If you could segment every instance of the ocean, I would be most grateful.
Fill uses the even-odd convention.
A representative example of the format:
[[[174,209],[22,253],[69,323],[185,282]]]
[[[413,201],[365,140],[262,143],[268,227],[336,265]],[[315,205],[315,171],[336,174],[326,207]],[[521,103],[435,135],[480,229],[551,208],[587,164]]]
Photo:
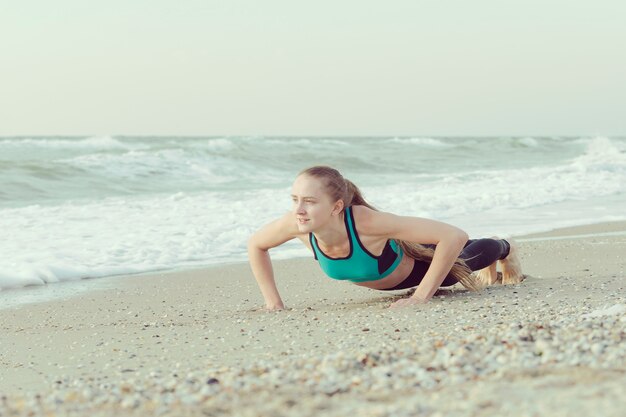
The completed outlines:
[[[216,137],[131,137],[125,136],[51,137],[0,137],[0,228],[4,237],[0,242],[0,289],[123,274],[192,268],[247,260],[246,242],[254,231],[291,209],[290,187],[298,172],[307,167],[320,164],[333,166],[362,189],[365,198],[379,210],[445,221],[463,229],[473,238],[497,235],[504,237],[568,226],[626,219],[626,137]],[[270,250],[272,260],[313,256],[298,240]]]

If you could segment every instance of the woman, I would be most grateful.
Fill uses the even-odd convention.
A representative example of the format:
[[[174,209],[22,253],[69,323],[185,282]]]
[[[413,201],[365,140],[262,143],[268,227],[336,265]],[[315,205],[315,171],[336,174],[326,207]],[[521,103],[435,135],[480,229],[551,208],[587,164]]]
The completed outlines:
[[[423,218],[396,215],[377,210],[364,200],[359,189],[335,169],[327,166],[313,166],[300,172],[292,186],[293,210],[263,227],[251,236],[248,242],[248,251],[251,268],[265,300],[267,310],[280,310],[285,308],[275,284],[268,250],[294,238],[300,239],[314,254],[324,272],[333,279],[351,281],[358,285],[379,290],[397,290],[418,286],[412,296],[396,301],[390,307],[426,303],[440,286],[450,286],[459,282],[473,292],[495,283],[500,279],[496,270],[497,262],[501,262],[501,284],[514,284],[523,281],[516,245],[497,238],[470,240],[465,232],[448,224]],[[472,271],[480,271],[475,275],[470,275]]]

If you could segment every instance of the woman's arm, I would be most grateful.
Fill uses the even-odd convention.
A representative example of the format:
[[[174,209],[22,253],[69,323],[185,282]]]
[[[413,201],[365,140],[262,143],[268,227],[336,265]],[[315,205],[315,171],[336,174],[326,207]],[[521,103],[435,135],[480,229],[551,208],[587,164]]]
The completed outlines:
[[[250,265],[253,273],[261,291],[268,309],[282,309],[284,306],[275,283],[272,265],[269,253],[269,249],[276,247],[296,237],[299,232],[294,217],[292,213],[286,213],[284,216],[264,226],[251,236],[248,241],[248,253]]]
[[[274,278],[272,265],[269,253],[267,250],[260,249],[249,244],[248,247],[248,253],[250,265],[256,280],[259,286],[265,301],[266,307],[271,310],[284,308],[284,304],[279,295]]]
[[[452,236],[444,238],[437,244],[431,264],[428,269],[422,280],[411,297],[424,302],[430,300],[446,277],[450,271],[468,239],[462,235],[457,236]]]
[[[412,297],[427,302],[435,293],[451,269],[469,237],[463,230],[443,222],[423,218],[408,216],[400,216],[390,213],[373,210],[363,206],[358,206],[357,212],[359,217],[356,221],[363,233],[384,237],[390,239],[398,239],[423,244],[437,244],[431,264]]]

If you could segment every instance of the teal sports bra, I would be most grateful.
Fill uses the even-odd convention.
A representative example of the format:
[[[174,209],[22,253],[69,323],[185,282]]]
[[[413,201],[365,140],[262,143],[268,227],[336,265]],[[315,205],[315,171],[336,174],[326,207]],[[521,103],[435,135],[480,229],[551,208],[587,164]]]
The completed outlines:
[[[386,244],[380,257],[375,256],[368,251],[361,242],[357,233],[354,220],[352,213],[352,207],[349,207],[344,210],[344,220],[350,241],[350,251],[347,257],[341,258],[332,258],[323,253],[317,244],[317,240],[313,234],[309,232],[309,239],[314,252],[314,257],[319,263],[323,271],[331,278],[338,280],[348,280],[354,282],[358,282],[376,280],[382,279],[392,273],[399,264],[403,256],[403,251],[394,240],[389,239]]]

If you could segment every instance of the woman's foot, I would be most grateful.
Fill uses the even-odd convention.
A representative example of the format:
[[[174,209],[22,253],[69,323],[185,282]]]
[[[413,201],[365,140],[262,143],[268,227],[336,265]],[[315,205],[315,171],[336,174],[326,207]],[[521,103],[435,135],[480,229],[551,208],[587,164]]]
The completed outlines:
[[[498,283],[501,283],[502,279],[502,274],[496,271],[497,263],[498,262],[494,262],[494,263],[487,267],[476,272],[476,278],[482,285],[487,286],[494,285]]]
[[[476,278],[482,285],[487,286],[494,285],[498,283],[502,284],[502,274],[497,271],[497,260],[490,265],[476,272]],[[496,236],[493,236],[489,239],[499,240],[500,238]]]
[[[510,249],[509,253],[505,259],[499,260],[502,271],[502,285],[517,284],[523,281],[525,277],[522,273],[521,263],[518,254],[518,248],[516,243],[511,239],[506,239],[510,246]]]

